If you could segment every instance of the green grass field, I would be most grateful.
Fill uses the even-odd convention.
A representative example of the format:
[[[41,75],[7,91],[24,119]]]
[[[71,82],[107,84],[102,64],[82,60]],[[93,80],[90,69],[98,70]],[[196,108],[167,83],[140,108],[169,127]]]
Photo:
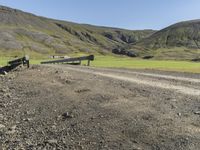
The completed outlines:
[[[122,57],[124,58],[108,56],[104,57],[102,56],[98,56],[95,61],[91,63],[93,65],[91,66],[100,67],[119,68],[145,69],[152,69],[161,70],[172,71],[187,72],[200,73],[200,63],[191,62],[187,61],[181,61],[163,60],[147,60],[132,58]]]
[[[7,61],[11,58],[7,57],[0,57],[0,66],[3,66],[7,64]]]
[[[191,62],[187,61],[183,61],[161,60],[147,60],[132,58],[124,57],[106,56],[96,56],[95,59],[95,61],[91,62],[91,66],[98,67],[118,68],[122,68],[143,69],[152,69],[161,70],[172,71],[187,72],[200,73],[200,63]],[[0,65],[2,66],[7,64],[7,61],[11,58],[5,57],[0,57]],[[32,59],[31,62],[31,64],[40,64],[40,62],[46,60],[44,59]],[[84,62],[81,64],[85,64],[88,62]]]

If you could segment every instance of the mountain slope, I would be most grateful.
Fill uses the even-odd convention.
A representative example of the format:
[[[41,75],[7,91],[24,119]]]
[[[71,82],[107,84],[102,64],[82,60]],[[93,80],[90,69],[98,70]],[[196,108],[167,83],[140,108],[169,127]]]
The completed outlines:
[[[140,45],[147,47],[156,49],[157,48],[161,48],[180,47],[184,47],[198,49],[200,48],[200,20],[195,20],[191,21],[181,22],[168,27],[155,33],[149,37],[144,39],[137,43]]]
[[[18,10],[9,8],[8,7],[0,6],[0,51],[6,53],[12,53],[24,50],[34,53],[48,54],[53,53],[59,53],[57,54],[68,53],[81,52],[104,53],[111,52],[113,48],[121,47],[125,47],[130,44],[137,42],[143,38],[148,36],[154,32],[153,30],[135,31],[126,30],[115,28],[110,28],[79,24],[68,22],[50,19],[38,16]]]
[[[151,55],[160,58],[175,59],[187,59],[200,58],[200,20],[193,20],[191,21],[187,21],[178,23],[170,26],[162,30],[156,32],[150,36],[139,41],[135,43],[132,47],[134,49],[138,49],[142,50],[140,52],[144,55]]]

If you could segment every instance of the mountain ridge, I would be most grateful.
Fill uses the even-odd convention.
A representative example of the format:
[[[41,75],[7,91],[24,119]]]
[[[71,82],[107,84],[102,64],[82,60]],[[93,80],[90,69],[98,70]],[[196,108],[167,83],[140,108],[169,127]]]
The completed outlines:
[[[105,54],[109,54],[113,53],[117,54],[126,55],[134,57],[138,56],[139,57],[161,59],[185,59],[189,60],[200,57],[200,19],[197,20],[185,21],[177,23],[158,31],[146,29],[144,30],[131,30],[112,27],[96,26],[88,24],[82,24],[66,21],[47,18],[39,16],[19,10],[3,6],[0,6],[0,54],[8,55],[11,54],[16,54],[23,51],[34,54],[48,55],[53,54],[57,54],[59,55],[73,53],[82,53]]]
[[[3,6],[0,6],[0,36],[1,34],[0,43],[0,49],[5,51],[22,49],[26,46],[27,51],[32,51],[43,54],[48,53],[56,53],[61,54],[65,53],[78,52],[105,53],[110,53],[114,48],[119,47],[123,47],[131,43],[133,43],[153,33],[153,30],[138,31],[126,30],[118,28],[101,27],[97,26],[79,24],[71,22],[58,20],[34,15],[34,14],[23,12],[23,11]]]

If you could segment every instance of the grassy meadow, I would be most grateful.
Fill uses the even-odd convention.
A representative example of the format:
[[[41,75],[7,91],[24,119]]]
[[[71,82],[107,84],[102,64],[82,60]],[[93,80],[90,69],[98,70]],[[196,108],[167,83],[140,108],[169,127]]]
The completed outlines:
[[[185,72],[200,73],[200,63],[187,61],[183,61],[165,60],[145,60],[137,58],[131,58],[123,56],[116,56],[110,55],[104,56],[100,55],[96,55],[95,57],[95,61],[91,62],[91,66],[96,67],[118,68],[122,68],[139,69],[154,69],[159,70],[174,71]],[[30,61],[31,64],[40,64],[40,62],[45,60],[49,60],[49,58],[47,57],[40,58],[42,57],[38,58],[32,58]],[[11,59],[10,57],[0,57],[0,66],[6,65],[7,63],[7,61]],[[82,65],[87,64],[86,60],[85,63],[83,60]],[[79,57],[82,54],[78,54]],[[84,55],[83,53],[82,56]]]
[[[101,56],[97,56],[95,61],[91,63],[93,65],[91,66],[100,67],[119,68],[144,69],[152,69],[161,70],[172,71],[187,72],[200,73],[200,63],[191,62],[187,61],[183,61],[165,60],[147,60],[135,58],[121,57],[123,58],[117,57],[107,56],[105,57]]]

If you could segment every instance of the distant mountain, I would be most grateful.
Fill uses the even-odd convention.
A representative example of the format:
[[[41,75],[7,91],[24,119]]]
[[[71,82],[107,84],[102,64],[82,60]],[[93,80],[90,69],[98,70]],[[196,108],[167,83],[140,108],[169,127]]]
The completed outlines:
[[[175,24],[157,32],[150,36],[138,42],[137,44],[140,45],[150,48],[156,49],[157,48],[161,48],[180,47],[184,47],[196,49],[200,49],[200,20],[195,20],[191,21],[182,22]]]
[[[166,57],[187,59],[191,59],[193,58],[200,57],[200,20],[193,20],[191,21],[187,21],[178,23],[156,32],[150,36],[139,41],[135,43],[132,47],[136,48],[137,49],[142,49],[144,56],[147,52],[150,56],[151,55]]]
[[[22,50],[31,52],[32,53],[49,54],[53,53],[62,54],[80,52],[97,53],[101,53],[101,54],[110,52],[116,48],[126,47],[150,35],[156,31],[148,30],[134,31],[115,28],[92,26],[93,25],[78,24],[70,22],[55,20],[37,16],[35,15],[18,10],[2,6],[0,6],[0,52],[5,54],[6,53],[16,53],[22,51]]]

